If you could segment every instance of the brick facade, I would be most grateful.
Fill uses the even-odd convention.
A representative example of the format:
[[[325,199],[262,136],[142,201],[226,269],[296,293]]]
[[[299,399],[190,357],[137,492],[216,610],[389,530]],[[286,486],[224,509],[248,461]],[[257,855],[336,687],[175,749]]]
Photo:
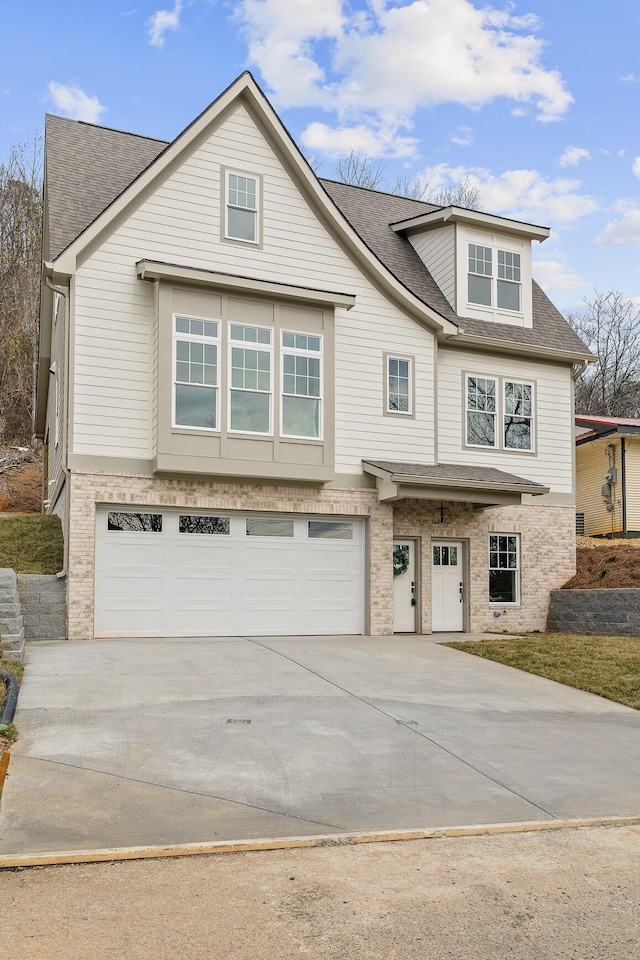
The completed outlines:
[[[212,482],[76,473],[71,475],[68,597],[69,639],[93,638],[95,530],[95,504],[106,504],[320,514],[362,517],[368,520],[369,565],[367,630],[373,635],[392,634],[393,610],[392,540],[394,536],[421,538],[421,632],[431,632],[430,539],[461,539],[465,544],[471,578],[467,586],[469,631],[544,629],[550,590],[560,586],[575,573],[574,508],[561,506],[524,506],[477,510],[466,504],[449,504],[453,522],[445,527],[432,525],[434,502],[409,499],[395,504],[378,503],[377,490],[360,488],[326,489],[230,482]],[[488,603],[488,533],[520,533],[522,545],[521,558],[522,598],[518,607],[499,607],[500,618],[494,617],[494,608]]]

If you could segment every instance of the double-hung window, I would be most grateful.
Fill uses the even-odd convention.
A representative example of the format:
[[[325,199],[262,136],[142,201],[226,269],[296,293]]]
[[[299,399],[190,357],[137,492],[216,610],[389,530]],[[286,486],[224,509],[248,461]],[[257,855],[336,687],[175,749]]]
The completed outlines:
[[[413,401],[412,392],[413,388],[412,381],[412,361],[408,358],[387,356],[387,368],[386,413],[412,415],[412,407]]]
[[[519,535],[490,534],[489,539],[489,602],[514,604],[519,602],[520,558]]]
[[[226,195],[225,210],[225,238],[258,244],[259,238],[259,225],[258,221],[259,199],[259,178],[227,171],[225,178]]]
[[[493,378],[486,378],[474,376],[466,376],[466,442],[468,446],[496,447],[497,389],[497,380]]]
[[[174,322],[174,426],[214,430],[219,429],[218,416],[219,322],[176,315]]]
[[[468,303],[516,312],[521,311],[521,282],[522,278],[521,263],[521,255],[518,253],[482,245],[472,243],[468,244]]]
[[[267,434],[272,434],[272,370],[273,350],[272,329],[231,323],[229,334],[230,373],[229,408],[229,430],[236,432]]]
[[[505,380],[503,384],[504,400],[504,447],[508,449],[525,450],[531,451],[533,447],[533,387],[530,383]]]
[[[321,336],[282,331],[282,381],[281,434],[286,437],[320,439],[322,435],[322,342]]]

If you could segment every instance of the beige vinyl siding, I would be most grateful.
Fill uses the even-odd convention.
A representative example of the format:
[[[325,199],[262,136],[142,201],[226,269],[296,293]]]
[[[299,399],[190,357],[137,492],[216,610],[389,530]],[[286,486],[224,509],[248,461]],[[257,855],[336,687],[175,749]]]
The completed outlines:
[[[409,237],[411,243],[422,260],[454,310],[456,309],[456,293],[455,288],[456,266],[455,241],[455,225],[449,225],[436,230],[429,231],[423,234],[415,234]]]
[[[625,439],[626,479],[627,525],[627,530],[633,532],[640,532],[640,437],[628,437]]]
[[[622,517],[621,500],[622,494],[620,452],[620,441],[605,438],[576,446],[576,510],[585,514],[585,535],[590,536],[602,536],[622,531]],[[602,490],[610,463],[605,451],[610,444],[615,447],[615,462],[618,469],[618,482],[615,486],[613,500],[615,509],[612,513],[606,510]]]
[[[366,279],[315,215],[244,106],[240,105],[102,244],[78,270],[76,306],[74,453],[136,457],[149,457],[153,432],[153,286],[136,279],[135,262],[143,258],[292,284],[356,294],[358,304],[352,310],[336,310],[336,471],[359,474],[362,457],[405,458],[409,449],[417,461],[433,458],[433,336],[399,311]],[[220,166],[263,176],[263,243],[261,247],[221,240]],[[415,356],[418,379],[415,420],[383,416],[383,352],[390,350]]]
[[[497,468],[548,486],[552,493],[573,494],[572,470],[573,443],[572,367],[503,357],[492,357],[484,354],[441,347],[438,353],[438,440],[439,462],[469,464]],[[489,377],[496,377],[535,382],[535,417],[536,453],[530,453],[464,447],[464,377],[466,373]]]

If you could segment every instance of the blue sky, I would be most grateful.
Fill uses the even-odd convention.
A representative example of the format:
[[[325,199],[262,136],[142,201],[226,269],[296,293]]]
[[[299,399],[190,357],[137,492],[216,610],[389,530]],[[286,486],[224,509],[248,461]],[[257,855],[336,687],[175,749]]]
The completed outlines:
[[[111,0],[98,4],[60,0],[56,3],[4,3],[0,44],[0,159],[5,159],[12,143],[23,141],[42,128],[45,111],[171,140],[244,69],[250,68],[298,142],[323,160],[319,175],[333,176],[336,156],[352,148],[385,159],[390,183],[399,175],[425,177],[434,188],[466,175],[478,184],[487,210],[552,227],[552,237],[536,249],[535,274],[561,310],[579,308],[583,296],[613,288],[640,302],[640,4],[635,0],[586,3],[573,0],[495,0],[486,4],[469,0],[238,0],[234,3],[211,0]]]

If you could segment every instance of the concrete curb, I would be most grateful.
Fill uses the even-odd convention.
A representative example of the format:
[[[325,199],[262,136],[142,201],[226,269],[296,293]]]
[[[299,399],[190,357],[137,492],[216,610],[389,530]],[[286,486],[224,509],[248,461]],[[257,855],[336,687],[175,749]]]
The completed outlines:
[[[434,839],[543,831],[584,827],[640,825],[640,815],[634,816],[617,816],[445,827],[426,830],[383,831],[283,838],[211,842],[175,845],[130,847],[31,854],[0,855],[0,869],[23,867],[188,856],[266,851],[271,850],[346,846],[367,843]]]

